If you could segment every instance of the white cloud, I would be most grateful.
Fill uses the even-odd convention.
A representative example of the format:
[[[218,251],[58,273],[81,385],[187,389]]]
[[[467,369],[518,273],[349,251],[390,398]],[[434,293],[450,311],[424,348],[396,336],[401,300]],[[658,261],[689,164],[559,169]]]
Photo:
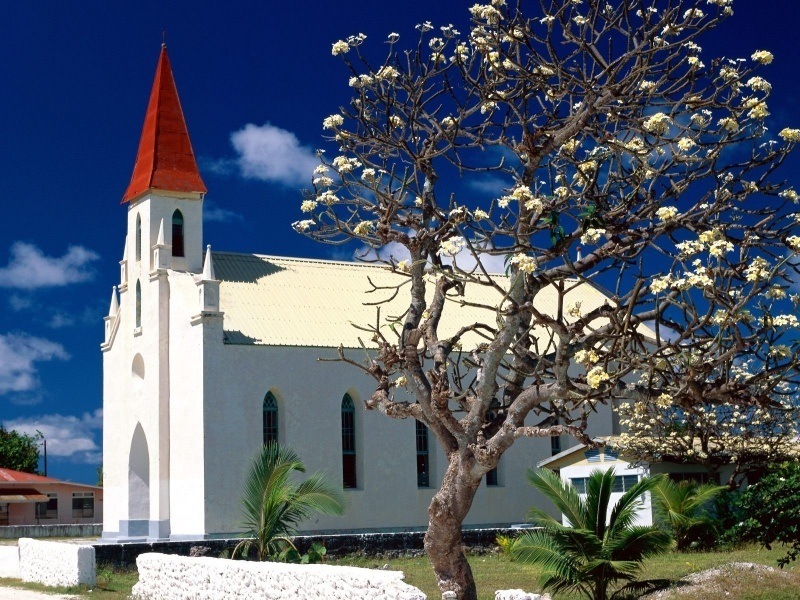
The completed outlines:
[[[54,414],[5,420],[3,424],[6,429],[13,429],[33,436],[38,430],[42,433],[47,443],[47,450],[48,456],[67,458],[75,462],[95,464],[102,460],[102,453],[99,445],[95,440],[96,436],[102,429],[102,408],[79,416]]]
[[[24,297],[17,294],[12,294],[8,299],[10,307],[16,312],[31,308],[33,304],[32,299],[28,297]]]
[[[203,220],[206,222],[213,222],[228,223],[232,222],[243,221],[242,215],[233,211],[216,206],[207,200],[203,209]]]
[[[15,242],[11,248],[11,258],[7,266],[0,268],[0,287],[29,290],[46,287],[56,287],[89,280],[93,278],[94,272],[89,265],[100,258],[98,254],[81,246],[70,246],[62,257],[46,257],[39,248],[32,244],[24,242]]]
[[[238,165],[242,177],[274,182],[289,186],[298,185],[309,181],[313,170],[319,163],[312,148],[301,146],[296,136],[291,132],[267,123],[261,127],[249,123],[242,129],[231,134],[231,142],[238,155]]]
[[[55,359],[65,360],[69,359],[69,355],[60,344],[41,338],[20,334],[0,335],[0,394],[29,392],[40,386],[36,371],[36,363],[49,361]]]
[[[480,262],[489,274],[502,274],[506,271],[505,255],[496,255],[480,252],[475,256],[468,250],[464,248],[455,258],[456,266],[465,271],[471,271]],[[397,262],[410,259],[410,255],[407,249],[401,243],[391,242],[377,249],[362,245],[353,255],[354,260],[373,260],[378,259],[388,262],[392,258]],[[453,257],[443,255],[442,263],[452,265],[454,261]]]
[[[513,182],[510,183],[507,179],[492,175],[475,176],[467,182],[467,186],[477,191],[484,192],[492,196],[498,197],[504,194],[504,190],[506,190],[513,186]]]

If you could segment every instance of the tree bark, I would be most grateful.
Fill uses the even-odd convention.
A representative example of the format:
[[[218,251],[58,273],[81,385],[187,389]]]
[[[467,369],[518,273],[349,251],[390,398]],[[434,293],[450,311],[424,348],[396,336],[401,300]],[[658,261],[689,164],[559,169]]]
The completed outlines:
[[[433,498],[429,508],[429,525],[424,540],[424,547],[437,579],[437,583],[441,592],[450,591],[455,592],[459,600],[477,600],[477,591],[470,565],[463,551],[461,526],[468,513],[482,478],[471,473],[470,463],[474,463],[474,459],[465,459],[454,452],[449,458],[449,464],[440,489]]]

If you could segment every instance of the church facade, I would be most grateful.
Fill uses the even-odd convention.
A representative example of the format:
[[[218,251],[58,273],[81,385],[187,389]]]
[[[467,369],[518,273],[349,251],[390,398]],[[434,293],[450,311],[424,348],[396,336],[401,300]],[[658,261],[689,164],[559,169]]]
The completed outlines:
[[[351,324],[375,322],[375,307],[363,305],[369,282],[389,282],[394,275],[379,267],[353,263],[218,252],[203,246],[203,204],[206,190],[195,161],[166,50],[162,47],[131,182],[122,201],[127,210],[127,230],[118,286],[113,289],[102,348],[104,377],[104,538],[123,540],[199,539],[234,535],[242,531],[240,499],[249,462],[267,440],[276,440],[296,450],[310,471],[323,470],[345,493],[348,508],[342,517],[320,517],[301,525],[305,532],[408,530],[426,528],[428,506],[447,464],[432,434],[412,420],[397,421],[364,409],[364,401],[372,392],[372,380],[351,366],[317,359],[334,358],[339,345],[358,350],[360,333]],[[525,481],[525,470],[561,450],[560,439],[521,440],[509,450],[478,492],[466,526],[498,526],[524,522],[529,506],[542,500]],[[612,434],[611,413],[600,413],[589,435]],[[606,301],[599,291],[587,288],[581,298],[586,308]],[[464,308],[461,319],[482,318],[471,314]]]

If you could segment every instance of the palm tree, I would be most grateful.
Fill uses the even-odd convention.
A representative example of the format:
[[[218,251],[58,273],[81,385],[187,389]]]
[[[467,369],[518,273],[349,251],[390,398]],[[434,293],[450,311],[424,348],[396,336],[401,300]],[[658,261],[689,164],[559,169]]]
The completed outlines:
[[[698,485],[694,482],[684,481],[677,483],[665,477],[653,491],[653,503],[657,517],[667,524],[672,531],[676,541],[677,550],[682,551],[688,549],[695,540],[707,532],[714,533],[714,521],[704,513],[707,504],[727,487],[711,484]]]
[[[569,521],[569,525],[564,525],[541,509],[532,508],[528,516],[541,528],[522,535],[513,546],[512,555],[521,561],[541,566],[544,570],[540,582],[545,589],[554,592],[576,592],[591,600],[608,600],[609,587],[617,581],[634,582],[635,576],[645,558],[668,551],[672,541],[668,533],[653,526],[634,526],[637,509],[642,505],[642,496],[656,487],[661,478],[644,478],[625,492],[607,515],[615,478],[614,469],[606,471],[594,470],[586,480],[586,495],[583,499],[572,484],[561,480],[558,475],[548,470],[528,471],[528,482],[546,495]],[[617,592],[630,592],[648,587],[650,582],[630,583]]]
[[[233,555],[247,556],[254,547],[259,561],[277,556],[285,546],[294,547],[289,537],[296,532],[297,524],[314,513],[341,515],[344,511],[344,501],[341,491],[329,485],[322,474],[316,472],[298,485],[290,479],[294,472],[305,473],[305,467],[295,452],[270,441],[253,460],[246,482],[243,497],[244,526],[247,530],[244,535],[249,538],[239,542],[233,551]]]

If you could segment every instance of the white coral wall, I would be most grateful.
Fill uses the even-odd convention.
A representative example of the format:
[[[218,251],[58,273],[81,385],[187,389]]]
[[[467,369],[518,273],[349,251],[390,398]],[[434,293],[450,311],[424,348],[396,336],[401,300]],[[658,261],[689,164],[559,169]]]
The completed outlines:
[[[217,600],[292,600],[306,598],[361,600],[425,600],[426,596],[418,589],[404,582],[402,572],[380,571],[350,567],[339,567],[328,565],[301,565],[277,563],[259,563],[202,557],[195,558],[149,553],[136,558],[140,581],[133,587],[133,599],[183,600],[187,598]]]
[[[39,583],[48,586],[72,586],[82,584],[90,586],[95,586],[95,549],[91,546],[56,542],[42,541],[22,537],[19,541],[19,573],[23,581]]]

